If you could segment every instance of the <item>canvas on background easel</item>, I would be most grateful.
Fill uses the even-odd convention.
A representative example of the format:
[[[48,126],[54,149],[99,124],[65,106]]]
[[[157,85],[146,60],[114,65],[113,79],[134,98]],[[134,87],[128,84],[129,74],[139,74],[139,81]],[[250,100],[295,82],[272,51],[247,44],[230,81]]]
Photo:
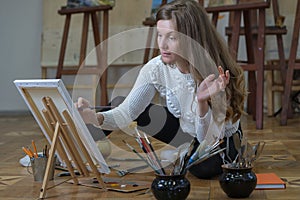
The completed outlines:
[[[90,134],[84,134],[85,131],[88,131],[78,112],[74,107],[73,103],[61,80],[57,79],[49,80],[17,80],[14,82],[39,125],[51,145],[45,173],[40,192],[39,198],[43,199],[46,195],[47,187],[49,180],[50,170],[54,160],[54,155],[56,151],[60,160],[60,161],[64,163],[73,180],[74,184],[80,184],[75,173],[76,169],[82,176],[86,177],[90,176],[90,171],[95,175],[101,189],[101,190],[106,191],[106,187],[101,176],[100,171],[104,173],[109,173],[110,171],[101,153],[98,149]]]

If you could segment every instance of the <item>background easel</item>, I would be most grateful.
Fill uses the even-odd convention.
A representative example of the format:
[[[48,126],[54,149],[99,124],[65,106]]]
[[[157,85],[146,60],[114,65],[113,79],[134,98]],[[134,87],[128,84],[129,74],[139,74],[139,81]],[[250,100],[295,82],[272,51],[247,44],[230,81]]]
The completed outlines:
[[[54,103],[50,97],[44,97],[42,100],[45,107],[43,111],[44,116],[46,120],[45,121],[49,128],[48,133],[50,133],[51,143],[50,151],[45,173],[42,185],[40,192],[39,198],[43,199],[46,195],[47,186],[49,181],[49,177],[51,166],[53,162],[55,152],[56,150],[66,164],[68,171],[69,171],[74,182],[74,184],[79,184],[79,183],[74,171],[76,169],[84,176],[90,176],[88,166],[96,177],[103,191],[106,191],[106,187],[102,179],[101,175],[80,138],[73,120],[69,113],[65,110],[60,113]],[[81,148],[77,151],[76,144]],[[73,167],[72,162],[74,163],[75,167]],[[86,165],[85,160],[87,163]]]

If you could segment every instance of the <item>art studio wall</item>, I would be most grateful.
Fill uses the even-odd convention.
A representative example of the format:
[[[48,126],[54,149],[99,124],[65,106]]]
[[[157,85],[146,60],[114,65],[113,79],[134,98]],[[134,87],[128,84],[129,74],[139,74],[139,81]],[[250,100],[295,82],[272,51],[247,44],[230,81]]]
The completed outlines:
[[[1,71],[0,76],[0,112],[2,113],[19,111],[27,109],[16,89],[12,82],[16,79],[31,78],[39,78],[41,71],[40,65],[42,22],[42,1],[38,0],[11,0],[7,1],[1,1],[0,12],[0,67]]]
[[[41,66],[52,66],[57,63],[64,21],[64,16],[60,16],[57,11],[61,6],[66,5],[67,0],[11,0],[7,1],[1,1],[0,12],[0,63],[1,67],[0,80],[0,114],[5,113],[15,113],[28,111],[27,107],[12,82],[16,79],[26,79],[41,78]],[[110,13],[109,30],[109,35],[112,36],[118,33],[135,28],[143,28],[142,21],[150,15],[152,0],[116,0],[116,5]],[[287,25],[289,32],[285,38],[285,44],[286,55],[288,55],[292,26],[294,18],[296,0],[289,0],[285,1],[279,1],[281,14],[286,17],[285,24]],[[80,36],[75,34],[81,33],[81,17],[77,15],[71,27],[74,34],[70,36],[71,45],[71,50],[67,51],[69,62],[75,62],[78,60],[78,52],[76,48],[79,48]],[[142,52],[135,52],[119,59],[114,62],[118,63],[133,63],[142,61]],[[274,40],[270,38],[271,42],[267,43],[266,58],[273,58],[276,46]],[[127,69],[114,69],[109,74],[109,80],[118,79]],[[134,35],[129,35],[127,40],[128,44],[140,40],[145,42],[146,34],[138,38]],[[55,78],[55,69],[50,70],[47,78]],[[218,27],[221,33],[224,33],[222,27]],[[271,23],[272,18],[270,16],[267,23]],[[91,37],[88,42],[93,43],[93,39]],[[271,11],[268,11],[268,15],[271,16]],[[222,20],[226,21],[226,15]],[[224,26],[225,22],[220,24]],[[243,50],[241,56],[244,56]]]

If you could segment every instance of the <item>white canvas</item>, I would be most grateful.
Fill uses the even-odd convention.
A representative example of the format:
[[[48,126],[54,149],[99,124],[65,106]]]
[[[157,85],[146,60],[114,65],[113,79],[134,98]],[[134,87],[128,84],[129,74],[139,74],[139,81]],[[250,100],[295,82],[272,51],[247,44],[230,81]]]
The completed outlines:
[[[51,97],[51,98],[59,111],[67,110],[67,111],[73,119],[76,126],[77,131],[81,140],[89,153],[96,166],[101,166],[97,169],[102,173],[110,174],[110,170],[97,146],[94,140],[81,117],[77,109],[75,109],[74,103],[71,98],[61,79],[36,79],[32,80],[15,80],[14,83],[24,100],[31,112],[37,122],[42,130],[49,143],[51,144],[51,140],[48,135],[45,129],[45,122],[46,120],[43,115],[42,111],[45,107],[42,101],[42,98],[47,97]],[[80,152],[80,148],[78,147],[79,152],[84,162],[87,162],[82,152]],[[59,154],[58,156],[62,164],[64,163],[61,160]],[[68,153],[67,149],[66,151],[67,155]],[[64,145],[63,143],[64,148],[66,149]]]

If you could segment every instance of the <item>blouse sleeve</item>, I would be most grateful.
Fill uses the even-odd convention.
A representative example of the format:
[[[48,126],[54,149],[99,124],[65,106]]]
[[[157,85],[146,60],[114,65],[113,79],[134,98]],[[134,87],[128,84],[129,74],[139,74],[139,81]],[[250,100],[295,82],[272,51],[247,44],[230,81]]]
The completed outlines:
[[[109,130],[112,130],[126,127],[141,114],[150,103],[155,95],[156,91],[155,87],[151,82],[149,70],[150,66],[149,64],[143,67],[140,71],[136,81],[132,89],[128,95],[122,103],[117,107],[111,110],[102,113],[104,117],[104,120],[101,128]]]
[[[211,113],[211,109],[209,108],[208,112],[202,117],[201,118],[197,112],[197,114],[196,121],[195,119],[196,134],[198,141],[201,142],[205,139],[208,132],[209,127],[211,123],[211,118],[212,114]]]
[[[195,123],[196,129],[196,135],[199,142],[201,142],[205,139],[207,142],[211,143],[215,141],[217,139],[221,139],[225,137],[229,137],[233,135],[238,129],[240,121],[241,120],[238,120],[234,123],[230,120],[225,121],[221,123],[217,123],[213,117],[211,108],[209,108],[208,112],[203,117],[199,117],[199,114],[198,116]]]

